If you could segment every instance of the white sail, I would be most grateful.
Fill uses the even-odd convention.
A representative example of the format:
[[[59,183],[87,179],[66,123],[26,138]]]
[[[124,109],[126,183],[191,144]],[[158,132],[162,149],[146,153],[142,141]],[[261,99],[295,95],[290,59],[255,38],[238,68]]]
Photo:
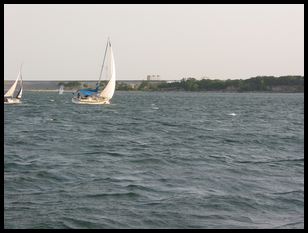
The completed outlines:
[[[15,97],[21,99],[23,90],[23,88],[21,87],[17,96]]]
[[[59,89],[59,94],[63,94],[64,90],[64,86],[62,84]]]
[[[113,52],[110,42],[109,43],[109,51],[110,57],[108,67],[108,75],[110,78],[109,82],[108,83],[104,89],[100,94],[100,96],[105,98],[109,100],[112,98],[115,90],[116,82],[115,65],[114,59]]]
[[[9,90],[8,90],[4,96],[5,97],[13,97],[17,84],[19,79],[21,75],[21,71],[19,71],[18,75],[16,80]]]
[[[21,99],[23,91],[23,86],[22,75],[20,75],[20,79],[21,83],[20,81],[21,86],[19,91],[16,97],[16,98]]]

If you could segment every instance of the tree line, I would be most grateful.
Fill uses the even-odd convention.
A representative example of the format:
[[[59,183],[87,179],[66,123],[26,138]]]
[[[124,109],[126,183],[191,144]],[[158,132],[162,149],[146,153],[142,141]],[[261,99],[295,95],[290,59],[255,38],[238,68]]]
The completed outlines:
[[[206,79],[204,78],[200,80],[191,77],[187,78],[184,78],[177,82],[172,82],[160,81],[162,82],[143,81],[138,85],[131,85],[126,83],[120,82],[116,82],[116,90],[122,90],[129,91],[133,90],[146,91],[209,91],[232,92],[255,92],[259,91],[264,92],[304,92],[304,76],[282,76],[278,77],[272,76],[257,76],[245,80],[239,79],[230,79],[226,80],[212,79]],[[68,82],[59,82],[59,86],[63,85],[65,89],[73,89],[88,88],[89,86],[84,83],[76,81],[72,81]],[[99,84],[103,89],[107,82],[108,81],[103,81]]]
[[[199,91],[214,91],[237,92],[252,92],[257,91],[270,92],[274,91],[291,92],[304,92],[304,76],[282,76],[278,77],[270,76],[258,76],[252,78],[243,80],[241,79],[228,80],[210,79],[204,79],[198,80],[194,78],[184,78],[178,82],[173,82],[169,83],[165,82],[159,83],[155,83],[148,81],[143,81],[139,86],[138,90],[153,90],[162,91],[166,90]]]

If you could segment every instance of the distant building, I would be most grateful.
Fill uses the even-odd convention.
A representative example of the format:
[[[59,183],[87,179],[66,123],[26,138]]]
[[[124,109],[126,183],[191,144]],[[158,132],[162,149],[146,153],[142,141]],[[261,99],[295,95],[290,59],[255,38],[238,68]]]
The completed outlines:
[[[159,81],[160,79],[160,75],[147,75],[147,81]]]

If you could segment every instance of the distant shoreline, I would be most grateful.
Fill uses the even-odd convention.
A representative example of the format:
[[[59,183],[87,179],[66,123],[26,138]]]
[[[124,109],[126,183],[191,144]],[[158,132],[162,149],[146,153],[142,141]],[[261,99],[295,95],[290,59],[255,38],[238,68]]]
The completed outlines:
[[[38,92],[58,92],[60,91],[56,89],[56,90],[41,89],[27,89],[29,90],[25,90],[23,91]],[[68,93],[73,92],[74,92],[77,90],[65,90],[62,92],[70,92]]]
[[[138,81],[134,80],[120,81],[120,80],[116,82],[116,91],[149,91],[168,92],[172,91],[183,92],[188,91],[199,92],[238,93],[304,93],[304,76],[292,76],[281,76],[277,77],[271,76],[258,76],[243,80],[239,79],[227,80],[200,79],[200,80],[193,78],[184,78],[179,81],[174,82],[170,82],[154,80]],[[24,90],[43,92],[57,92],[62,84],[63,85],[65,92],[74,92],[79,89],[86,88],[92,88],[96,85],[92,82],[69,81],[67,82],[63,81],[59,82],[55,81],[47,82],[35,82],[24,82]],[[100,83],[100,88],[102,89],[106,86],[106,81]],[[10,86],[7,82],[7,88]]]
[[[171,92],[196,93],[224,93],[228,94],[235,93],[287,93],[304,93],[304,91],[194,91],[176,90],[116,90],[116,92]],[[59,92],[59,90],[45,90],[41,89],[37,90],[32,89],[30,90],[25,90],[23,91],[38,92]],[[78,90],[65,90],[62,92],[67,93],[73,93],[77,91]]]

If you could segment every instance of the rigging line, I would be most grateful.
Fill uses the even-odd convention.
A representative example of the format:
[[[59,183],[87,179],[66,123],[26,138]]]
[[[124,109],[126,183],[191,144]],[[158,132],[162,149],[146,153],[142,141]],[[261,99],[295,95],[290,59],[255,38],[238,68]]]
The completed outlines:
[[[22,67],[23,63],[21,63],[19,73],[20,84],[22,88],[23,83],[22,76],[21,70],[22,72]]]
[[[97,83],[96,84],[97,88],[100,82],[103,70],[105,59],[107,50],[108,48],[109,42],[108,40],[106,47],[104,57],[103,62],[100,73],[99,79]],[[109,38],[108,39],[109,41]]]

